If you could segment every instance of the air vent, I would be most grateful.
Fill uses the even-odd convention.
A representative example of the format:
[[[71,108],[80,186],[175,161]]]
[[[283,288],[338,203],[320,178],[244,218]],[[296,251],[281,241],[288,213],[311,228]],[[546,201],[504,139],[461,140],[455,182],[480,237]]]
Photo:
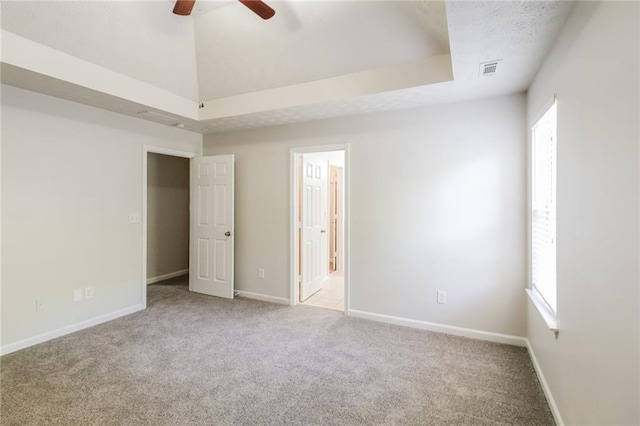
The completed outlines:
[[[490,76],[494,75],[496,73],[498,64],[502,60],[496,60],[488,62],[482,63],[480,65],[479,73],[479,77]]]
[[[169,124],[174,124],[180,120],[174,116],[154,111],[143,111],[137,113],[137,115],[156,121]]]

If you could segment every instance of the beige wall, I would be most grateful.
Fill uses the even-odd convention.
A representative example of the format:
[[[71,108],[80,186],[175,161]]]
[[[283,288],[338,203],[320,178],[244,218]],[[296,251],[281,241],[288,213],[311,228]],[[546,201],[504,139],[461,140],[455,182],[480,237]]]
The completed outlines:
[[[149,153],[147,167],[147,279],[182,271],[189,269],[189,159],[153,153]]]
[[[129,224],[129,213],[142,213],[142,157],[144,144],[195,152],[201,152],[201,135],[128,117],[2,85],[2,350],[22,344],[30,344],[55,333],[123,311],[140,308],[142,301],[142,224]],[[73,289],[94,287],[95,298],[80,302],[72,302]],[[35,299],[43,300],[46,309],[36,312]]]
[[[289,299],[290,147],[343,143],[350,143],[350,244],[351,309],[518,336],[525,336],[526,236],[526,184],[525,97],[521,94],[465,103],[205,136],[204,150],[207,155],[234,153],[236,157],[236,289]],[[437,289],[448,291],[448,305],[436,304]],[[258,279],[256,272],[260,266],[266,269],[266,279]]]
[[[577,3],[554,48],[536,77],[528,95],[528,122],[532,125],[556,92],[558,97],[558,159],[557,232],[558,339],[548,330],[533,305],[528,308],[528,336],[564,422],[571,425],[640,424],[639,363],[639,202],[639,109],[638,4],[634,2]]]

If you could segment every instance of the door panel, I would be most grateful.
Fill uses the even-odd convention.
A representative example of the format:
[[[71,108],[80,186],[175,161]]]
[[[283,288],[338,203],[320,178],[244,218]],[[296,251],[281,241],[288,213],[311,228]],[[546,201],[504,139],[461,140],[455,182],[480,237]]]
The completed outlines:
[[[190,291],[226,298],[233,298],[234,294],[233,260],[234,244],[234,155],[197,157],[192,160],[191,169],[191,198],[195,204],[191,206],[190,272],[189,287]]]
[[[300,300],[303,301],[322,288],[324,279],[328,274],[328,255],[326,225],[327,207],[328,161],[313,160],[305,155],[303,159],[302,195],[303,199],[302,204],[303,208],[302,221],[302,280],[300,291]]]
[[[198,255],[198,273],[197,275],[198,279],[207,280],[209,277],[209,269],[208,271],[209,263],[208,259],[209,257],[209,238],[198,238],[198,247],[197,251]]]

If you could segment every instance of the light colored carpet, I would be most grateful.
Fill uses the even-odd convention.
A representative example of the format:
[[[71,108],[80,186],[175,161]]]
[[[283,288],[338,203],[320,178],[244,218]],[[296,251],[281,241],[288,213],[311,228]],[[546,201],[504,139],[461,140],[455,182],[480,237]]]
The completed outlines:
[[[189,293],[184,282],[178,279],[149,287],[147,310],[1,357],[1,425],[450,425],[553,425],[553,420],[525,349],[344,317],[340,312],[305,306],[289,307],[243,299],[227,300]]]

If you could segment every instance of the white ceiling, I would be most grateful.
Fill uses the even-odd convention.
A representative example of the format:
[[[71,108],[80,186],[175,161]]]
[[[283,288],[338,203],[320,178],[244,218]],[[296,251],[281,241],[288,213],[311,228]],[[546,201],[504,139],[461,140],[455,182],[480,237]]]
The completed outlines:
[[[120,2],[2,1],[2,29],[191,100],[205,101],[243,94],[266,93],[277,98],[289,86],[312,81],[329,81],[331,77],[419,60],[450,52],[453,81],[356,96],[336,96],[330,101],[301,103],[285,108],[266,105],[256,111],[218,118],[197,120],[169,113],[163,119],[141,117],[166,124],[184,123],[187,129],[208,133],[451,102],[505,94],[526,90],[569,12],[572,2],[562,1],[397,1],[270,1],[277,13],[272,20],[262,21],[236,1],[198,1],[192,17],[179,17],[171,14],[172,3],[168,1]],[[102,93],[94,88],[63,81],[58,77],[39,74],[6,64],[3,59],[2,82],[138,117],[140,111],[154,110],[154,106]],[[495,76],[479,78],[479,63],[501,59]]]
[[[201,99],[208,100],[317,80],[398,63],[414,61],[449,52],[444,3],[431,1],[428,8],[416,9],[411,2],[386,1],[364,2],[308,1],[272,2],[278,13],[268,21],[261,20],[235,1],[212,12],[195,15],[195,26],[198,78]],[[430,23],[438,24],[428,31]]]
[[[173,5],[167,1],[140,2],[116,0],[112,1],[1,1],[1,23],[2,29],[136,79],[162,88],[168,91],[195,101],[200,99],[198,92],[193,23],[193,19],[180,19],[171,13]]]

